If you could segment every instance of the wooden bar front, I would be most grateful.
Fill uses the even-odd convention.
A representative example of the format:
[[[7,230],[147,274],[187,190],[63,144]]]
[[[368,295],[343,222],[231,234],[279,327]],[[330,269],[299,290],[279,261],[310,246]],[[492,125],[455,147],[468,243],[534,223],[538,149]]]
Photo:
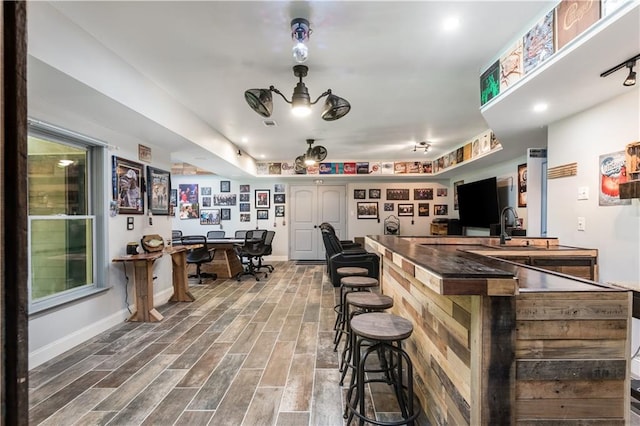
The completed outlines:
[[[414,365],[414,388],[432,425],[559,424],[590,424],[625,425],[629,419],[631,293],[594,282],[473,252],[486,248],[469,245],[469,240],[458,237],[458,244],[440,244],[433,240],[424,245],[424,240],[389,236],[367,236],[366,247],[382,256],[382,292],[395,298],[392,312],[412,320],[414,331],[406,346]],[[589,251],[573,254],[589,256]]]

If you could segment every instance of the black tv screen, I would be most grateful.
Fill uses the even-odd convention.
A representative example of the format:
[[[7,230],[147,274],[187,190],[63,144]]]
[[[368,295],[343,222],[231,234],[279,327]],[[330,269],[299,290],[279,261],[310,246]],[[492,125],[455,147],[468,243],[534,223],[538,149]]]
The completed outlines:
[[[491,224],[495,224],[499,223],[499,204],[497,186],[497,178],[490,178],[457,186],[457,191],[459,211],[460,225],[464,227],[472,227],[489,228]]]

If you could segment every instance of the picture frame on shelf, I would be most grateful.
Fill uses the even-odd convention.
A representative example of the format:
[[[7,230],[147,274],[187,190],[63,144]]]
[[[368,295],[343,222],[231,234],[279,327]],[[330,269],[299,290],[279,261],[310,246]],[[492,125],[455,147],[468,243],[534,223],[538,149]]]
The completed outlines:
[[[147,166],[147,190],[149,209],[153,215],[169,215],[171,185],[170,172],[150,166]]]
[[[230,185],[230,181],[224,180],[222,181],[220,181],[220,192],[224,193],[231,192]]]
[[[112,163],[113,198],[117,204],[117,209],[119,214],[144,214],[143,180],[144,172],[144,165],[116,156],[112,156]]]
[[[412,204],[398,204],[398,216],[414,216],[414,204],[410,203]]]
[[[270,207],[270,190],[255,190],[255,207],[258,209],[269,209]]]
[[[357,202],[357,219],[379,219],[378,210],[378,202]]]

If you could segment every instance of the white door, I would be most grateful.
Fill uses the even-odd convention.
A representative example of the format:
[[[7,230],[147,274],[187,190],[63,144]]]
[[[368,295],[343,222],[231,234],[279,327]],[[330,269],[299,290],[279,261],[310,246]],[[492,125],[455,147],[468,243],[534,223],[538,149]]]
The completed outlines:
[[[294,260],[322,260],[325,256],[323,243],[319,225],[324,222],[332,223],[339,238],[345,238],[346,232],[346,190],[345,186],[334,185],[330,186],[318,185],[311,186],[291,186],[291,213],[290,258]]]

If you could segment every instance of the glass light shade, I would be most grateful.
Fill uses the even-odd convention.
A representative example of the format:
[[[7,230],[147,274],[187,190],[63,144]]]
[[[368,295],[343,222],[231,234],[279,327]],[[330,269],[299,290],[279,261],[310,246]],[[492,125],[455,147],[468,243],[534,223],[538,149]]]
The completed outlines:
[[[293,114],[294,115],[298,117],[305,117],[311,114],[311,108],[307,105],[293,105],[291,110]]]
[[[629,74],[625,80],[623,84],[625,86],[631,86],[635,85],[636,81],[636,72],[632,70],[632,67],[631,70]]]
[[[303,43],[301,42],[297,42],[294,46],[292,50],[293,57],[296,62],[301,63],[305,62],[308,58],[308,50],[307,46]]]
[[[304,161],[305,165],[310,166],[312,166],[316,164],[316,161],[312,158],[308,158],[307,156]]]

